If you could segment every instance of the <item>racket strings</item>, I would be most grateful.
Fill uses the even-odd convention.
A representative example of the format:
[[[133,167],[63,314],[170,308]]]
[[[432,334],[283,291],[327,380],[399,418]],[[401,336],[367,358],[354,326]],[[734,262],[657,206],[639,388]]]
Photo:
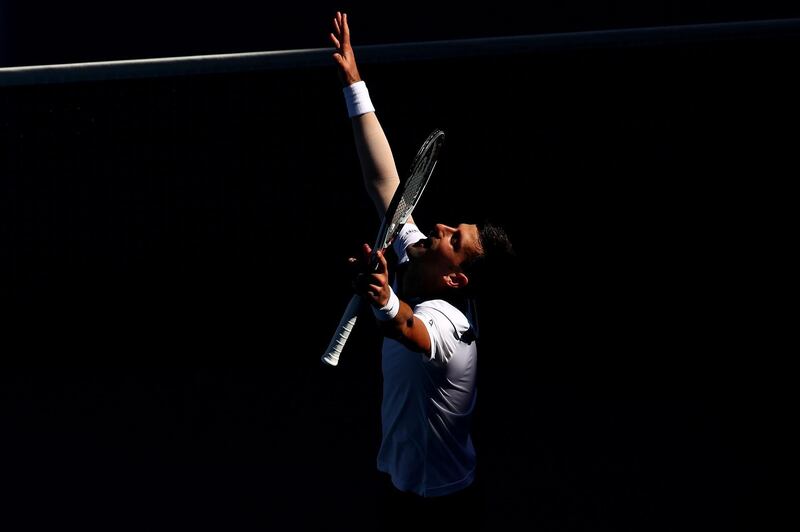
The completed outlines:
[[[423,157],[418,160],[412,169],[396,211],[392,219],[393,224],[398,223],[406,219],[415,206],[436,164],[436,152],[438,152],[438,145],[435,149],[427,152]],[[427,143],[422,147],[421,152],[423,152],[428,148]]]
[[[438,158],[438,153],[443,143],[443,133],[438,130],[432,133],[420,149],[415,159],[407,180],[401,184],[402,192],[393,212],[387,212],[387,217],[390,221],[386,228],[386,236],[384,242],[384,247],[393,240],[401,225],[404,224],[415,207],[436,165]]]

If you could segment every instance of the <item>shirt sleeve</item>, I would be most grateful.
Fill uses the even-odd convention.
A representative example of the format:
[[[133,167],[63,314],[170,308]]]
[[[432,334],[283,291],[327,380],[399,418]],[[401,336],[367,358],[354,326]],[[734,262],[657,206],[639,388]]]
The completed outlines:
[[[447,364],[455,351],[462,337],[470,328],[469,322],[464,314],[452,305],[442,300],[430,300],[418,304],[414,309],[414,315],[422,321],[429,333],[431,346],[430,359],[443,364]]]
[[[406,249],[413,244],[425,238],[425,236],[414,223],[408,223],[403,225],[400,231],[393,241],[392,245],[396,255],[398,258],[398,263],[403,263],[409,260],[408,259]]]

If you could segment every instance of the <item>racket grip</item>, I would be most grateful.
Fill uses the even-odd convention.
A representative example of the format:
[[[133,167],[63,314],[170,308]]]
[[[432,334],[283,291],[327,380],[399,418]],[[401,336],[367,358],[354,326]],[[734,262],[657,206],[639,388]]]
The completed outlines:
[[[354,295],[351,299],[327,348],[322,358],[323,363],[333,366],[337,366],[341,352],[356,322],[362,298],[358,295]]]

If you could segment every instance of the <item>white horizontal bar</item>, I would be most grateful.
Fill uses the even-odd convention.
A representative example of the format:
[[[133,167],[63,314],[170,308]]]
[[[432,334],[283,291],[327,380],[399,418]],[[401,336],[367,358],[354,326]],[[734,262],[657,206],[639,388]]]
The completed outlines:
[[[633,48],[766,38],[800,38],[800,19],[778,19],[741,22],[685,25],[502,37],[359,46],[355,48],[359,63],[384,63],[558,52],[571,50],[613,48]],[[332,48],[292,50],[93,62],[0,68],[0,86],[29,85],[235,72],[262,71],[278,69],[333,67]]]

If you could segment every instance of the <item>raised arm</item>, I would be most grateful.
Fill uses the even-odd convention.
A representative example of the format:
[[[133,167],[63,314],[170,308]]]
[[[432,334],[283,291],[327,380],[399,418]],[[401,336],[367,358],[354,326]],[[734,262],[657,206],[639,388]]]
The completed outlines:
[[[379,217],[383,218],[393,195],[399,183],[399,177],[389,143],[374,111],[369,102],[366,87],[359,74],[350,40],[350,31],[346,14],[337,12],[333,22],[333,31],[330,35],[331,40],[336,49],[333,56],[339,68],[339,76],[344,88],[345,93],[351,97],[366,96],[367,106],[359,109],[348,105],[348,110],[350,114],[356,147],[361,166],[364,185],[377,210]]]

